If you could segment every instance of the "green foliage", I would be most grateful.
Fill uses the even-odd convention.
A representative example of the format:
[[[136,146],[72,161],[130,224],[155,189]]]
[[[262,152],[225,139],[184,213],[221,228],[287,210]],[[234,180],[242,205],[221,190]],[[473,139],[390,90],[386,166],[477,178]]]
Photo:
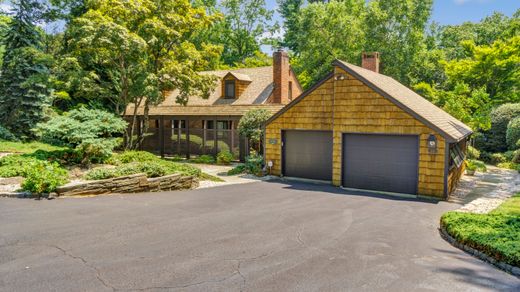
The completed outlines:
[[[25,177],[27,172],[27,167],[31,165],[35,165],[40,162],[37,158],[29,156],[21,155],[10,155],[0,158],[0,177],[11,177],[20,176]]]
[[[107,112],[96,110],[90,110],[83,108],[79,108],[71,111],[62,115],[53,117],[49,121],[39,124],[35,130],[38,135],[43,141],[59,145],[66,145],[74,148],[83,156],[83,163],[94,162],[103,162],[111,156],[113,150],[118,144],[119,139],[115,136],[122,134],[126,128],[127,123],[119,117]]]
[[[29,163],[26,168],[25,178],[21,184],[22,189],[36,194],[47,193],[53,192],[57,187],[66,183],[67,181],[68,174],[66,170],[62,168],[56,163],[52,163],[41,161]]]
[[[238,128],[240,135],[247,137],[252,144],[258,145],[257,150],[259,150],[263,137],[263,132],[262,128],[264,124],[272,115],[270,112],[265,109],[254,109],[245,113],[242,117],[239,122]]]
[[[8,25],[10,21],[10,17],[4,15],[0,15],[0,67],[1,67],[5,50],[3,43],[4,36],[8,28]],[[1,4],[1,0],[0,2]]]
[[[509,149],[514,150],[519,148],[518,142],[520,141],[520,116],[517,117],[512,119],[508,124],[506,132],[506,141],[509,148]]]
[[[520,103],[513,104],[505,104],[493,109],[490,116],[491,120],[491,127],[489,131],[485,132],[485,142],[482,143],[481,147],[485,150],[491,152],[502,152],[507,150],[507,143],[506,139],[507,127],[510,121],[515,118],[520,116]]]
[[[106,179],[108,178],[125,176],[140,173],[145,173],[149,177],[158,177],[166,175],[169,171],[168,168],[161,163],[157,161],[153,162],[149,161],[147,162],[133,162],[121,165],[114,168],[100,168],[94,169],[88,172],[85,177],[86,179],[91,180]]]
[[[263,157],[262,156],[257,154],[258,153],[252,153],[251,155],[246,157],[246,161],[245,166],[246,171],[251,174],[258,175],[262,174]]]
[[[480,151],[477,149],[471,146],[468,146],[467,151],[467,155],[468,159],[479,159],[480,157]]]
[[[5,127],[1,126],[0,127],[0,141],[18,141],[18,138],[7,129]]]
[[[155,155],[149,152],[143,151],[135,151],[129,150],[131,151],[124,151],[123,153],[119,154],[115,154],[112,156],[108,162],[111,164],[117,165],[122,163],[141,162],[152,161],[156,161],[160,159]]]
[[[293,17],[286,33],[284,42],[290,44],[296,52],[292,60],[292,64],[303,87],[308,88],[331,71],[330,63],[335,59],[341,59],[355,64],[359,64],[362,52],[367,39],[365,22],[367,14],[367,9],[363,0],[348,0],[344,1],[332,1],[328,3],[314,2],[301,9],[294,7],[288,9],[298,9],[298,14]]]
[[[223,18],[215,27],[212,32],[217,37],[217,43],[223,46],[222,61],[226,64],[232,66],[242,66],[248,63],[254,63],[254,58],[260,56],[260,45],[268,43],[264,36],[268,33],[274,33],[279,27],[270,23],[274,12],[266,8],[265,0],[224,0],[220,2],[221,10],[225,13]]]
[[[466,165],[466,169],[470,171],[480,171],[485,172],[487,171],[487,167],[486,166],[483,162],[478,160],[469,159],[465,161]]]
[[[222,151],[218,153],[217,158],[217,164],[229,165],[234,159],[234,158],[233,154],[229,151]]]
[[[231,175],[229,176],[241,174],[245,172],[246,172],[246,165],[244,164],[239,164],[227,172],[227,175]]]
[[[441,219],[441,226],[453,237],[459,242],[481,251],[490,256],[500,261],[516,266],[520,266],[520,197],[513,197],[505,202],[495,210],[488,214],[481,214],[465,213],[453,211],[444,214]]]
[[[41,44],[42,36],[39,29],[35,25],[41,4],[33,0],[20,0],[13,3],[15,13],[8,25],[4,40],[5,52],[0,70],[2,75],[0,79],[0,111],[3,115],[0,119],[0,124],[21,139],[26,141],[35,137],[30,130],[43,119],[46,106],[50,104],[51,90],[49,86],[49,68],[52,62],[51,57],[41,52]]]
[[[38,150],[47,151],[53,151],[66,149],[63,147],[59,147],[44,143],[40,142],[22,142],[4,141],[0,141],[0,152],[17,153],[32,153]]]
[[[86,174],[86,179],[102,179],[122,176],[139,173],[146,173],[148,177],[153,177],[166,175],[176,173],[199,177],[199,178],[214,179],[210,176],[202,173],[200,169],[191,165],[162,159],[150,153],[142,151],[126,151],[115,156],[108,161],[117,167],[111,168],[97,168],[92,170]]]
[[[215,159],[213,156],[209,155],[201,155],[195,158],[190,159],[189,162],[196,163],[207,164],[211,164],[215,163]]]
[[[145,1],[141,0],[100,0],[87,3],[87,12],[72,21],[65,34],[71,39],[68,43],[69,55],[77,60],[82,70],[100,84],[101,92],[107,92],[106,96],[116,112],[120,115],[129,103],[138,104],[148,108],[163,101],[165,91],[178,90],[177,103],[186,104],[190,95],[208,98],[215,80],[214,76],[196,73],[207,65],[206,55],[215,53],[216,47],[205,43],[196,44],[190,39],[194,34],[209,27],[216,18],[206,14],[204,7],[193,7],[189,0],[164,1],[156,0]],[[127,149],[136,149],[143,139],[148,127],[148,110],[144,110],[144,126],[138,134],[136,123],[132,123],[126,134]],[[79,71],[78,77],[86,75]]]

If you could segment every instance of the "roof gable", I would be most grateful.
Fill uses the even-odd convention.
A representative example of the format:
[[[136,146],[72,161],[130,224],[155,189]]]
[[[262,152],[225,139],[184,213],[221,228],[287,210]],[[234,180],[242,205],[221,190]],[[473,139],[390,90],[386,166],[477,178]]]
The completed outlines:
[[[471,134],[472,130],[466,125],[430,102],[418,94],[391,77],[368,70],[361,67],[337,60],[332,64],[338,66],[364,83],[375,91],[388,99],[400,108],[440,134],[450,142],[459,141]]]

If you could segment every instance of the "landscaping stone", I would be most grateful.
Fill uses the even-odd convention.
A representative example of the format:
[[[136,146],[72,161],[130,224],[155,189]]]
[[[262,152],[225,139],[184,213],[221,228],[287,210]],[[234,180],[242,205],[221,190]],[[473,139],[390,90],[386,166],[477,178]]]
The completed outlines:
[[[58,196],[71,196],[94,195],[113,193],[125,193],[148,192],[167,191],[194,188],[198,186],[198,180],[192,176],[183,176],[179,174],[174,174],[161,177],[153,178],[148,179],[144,173],[108,179],[92,181],[71,183],[57,188],[56,192]]]
[[[504,201],[520,190],[520,175],[518,171],[499,168],[492,166],[488,166],[488,171],[484,173],[477,173],[473,176],[464,175],[455,192],[450,196],[449,201],[465,204],[458,211],[484,214],[488,213],[500,205]]]

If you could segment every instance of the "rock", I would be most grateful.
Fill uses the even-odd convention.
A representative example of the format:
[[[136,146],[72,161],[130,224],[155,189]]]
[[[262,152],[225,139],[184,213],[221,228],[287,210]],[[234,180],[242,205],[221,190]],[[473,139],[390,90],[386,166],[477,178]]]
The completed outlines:
[[[56,192],[60,196],[93,195],[112,193],[124,193],[147,192],[153,192],[167,190],[190,189],[198,186],[198,180],[192,176],[183,176],[179,174],[174,174],[161,177],[147,179],[145,173],[140,173],[121,177],[108,179],[70,184],[57,188]]]

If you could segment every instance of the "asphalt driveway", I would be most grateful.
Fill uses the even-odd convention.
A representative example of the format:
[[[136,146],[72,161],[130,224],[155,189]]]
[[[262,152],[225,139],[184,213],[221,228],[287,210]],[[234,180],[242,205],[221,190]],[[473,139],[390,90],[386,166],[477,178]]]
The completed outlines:
[[[333,187],[299,183],[260,182],[189,191],[154,194],[119,195],[45,201],[21,199],[0,199],[0,291],[90,291],[133,290],[232,291],[373,291],[377,290],[394,291],[427,290],[431,291],[520,290],[520,280],[474,258],[453,247],[441,239],[437,230],[439,217],[445,211],[457,208],[455,204],[356,195]]]

